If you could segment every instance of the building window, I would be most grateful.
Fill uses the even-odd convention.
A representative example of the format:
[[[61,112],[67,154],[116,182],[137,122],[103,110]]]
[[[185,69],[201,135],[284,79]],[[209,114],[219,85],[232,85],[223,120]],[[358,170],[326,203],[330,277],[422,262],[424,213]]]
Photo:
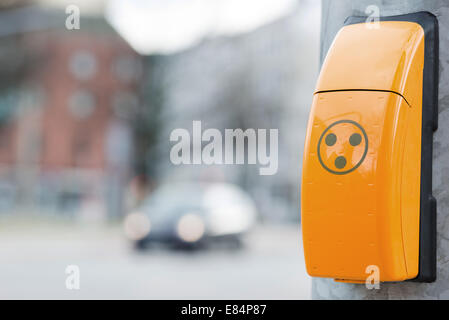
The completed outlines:
[[[76,90],[69,98],[69,108],[71,113],[75,118],[80,119],[85,119],[89,117],[93,112],[95,108],[95,97],[90,91],[86,90]]]
[[[81,50],[74,53],[71,57],[69,63],[69,68],[72,74],[74,75],[76,79],[81,80],[87,80],[92,78],[95,74],[97,70],[97,62],[95,56],[90,52],[85,50]]]

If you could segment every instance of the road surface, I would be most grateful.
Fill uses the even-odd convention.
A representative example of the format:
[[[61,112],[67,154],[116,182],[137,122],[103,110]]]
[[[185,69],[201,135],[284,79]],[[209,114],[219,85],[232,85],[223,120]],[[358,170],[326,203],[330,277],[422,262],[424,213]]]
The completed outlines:
[[[78,224],[30,222],[12,223],[8,221],[0,221],[0,299],[310,299],[311,281],[305,271],[298,225],[267,227],[257,227],[246,239],[246,248],[239,251],[216,250],[193,253],[158,249],[142,253],[135,252],[126,240],[118,226],[83,226]],[[80,290],[70,290],[66,288],[66,268],[69,264],[79,266],[80,276]]]

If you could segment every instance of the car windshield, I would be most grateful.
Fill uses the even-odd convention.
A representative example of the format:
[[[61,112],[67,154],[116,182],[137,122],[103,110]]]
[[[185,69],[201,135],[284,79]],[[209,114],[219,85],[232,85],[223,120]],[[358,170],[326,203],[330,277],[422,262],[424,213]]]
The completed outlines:
[[[177,184],[175,185],[166,185],[157,189],[148,199],[143,206],[144,208],[150,216],[155,217],[161,215],[166,215],[175,214],[180,211],[195,210],[201,206],[202,200],[202,193],[201,188],[196,185],[188,184]]]

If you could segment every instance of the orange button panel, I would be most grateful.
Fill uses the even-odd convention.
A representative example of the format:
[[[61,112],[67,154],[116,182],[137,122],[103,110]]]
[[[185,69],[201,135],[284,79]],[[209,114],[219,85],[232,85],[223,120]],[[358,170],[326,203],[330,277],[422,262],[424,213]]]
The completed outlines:
[[[420,133],[420,113],[415,111],[397,94],[385,92],[344,91],[315,94],[307,133],[302,184],[302,219],[304,247],[308,273],[314,276],[359,280],[366,278],[366,266],[376,265],[380,268],[383,281],[402,280],[415,277],[418,271],[420,169],[421,145],[413,142]],[[411,120],[418,117],[415,127]],[[405,148],[406,143],[413,148]]]
[[[340,30],[329,51],[321,71],[310,114],[304,151],[301,198],[302,230],[307,271],[311,276],[335,278],[343,281],[362,282],[367,278],[366,268],[372,264],[380,268],[380,281],[399,281],[415,278],[419,272],[420,198],[423,73],[424,63],[424,31],[418,23],[399,21],[383,21],[377,29],[369,29],[362,23],[345,26]]]

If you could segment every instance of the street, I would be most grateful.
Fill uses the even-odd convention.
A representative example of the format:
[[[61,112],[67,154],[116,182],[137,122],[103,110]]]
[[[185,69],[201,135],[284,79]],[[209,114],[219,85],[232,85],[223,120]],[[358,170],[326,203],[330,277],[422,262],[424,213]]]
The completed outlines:
[[[137,253],[125,239],[119,226],[106,227],[102,225],[86,227],[78,224],[30,222],[13,223],[2,221],[0,229],[0,299],[310,299],[311,282],[305,271],[300,235],[298,225],[266,227],[257,227],[245,238],[246,247],[238,251],[231,251],[223,249],[211,251],[187,252],[156,249]],[[70,290],[66,288],[66,269],[67,265],[77,265],[80,271],[80,290]]]

